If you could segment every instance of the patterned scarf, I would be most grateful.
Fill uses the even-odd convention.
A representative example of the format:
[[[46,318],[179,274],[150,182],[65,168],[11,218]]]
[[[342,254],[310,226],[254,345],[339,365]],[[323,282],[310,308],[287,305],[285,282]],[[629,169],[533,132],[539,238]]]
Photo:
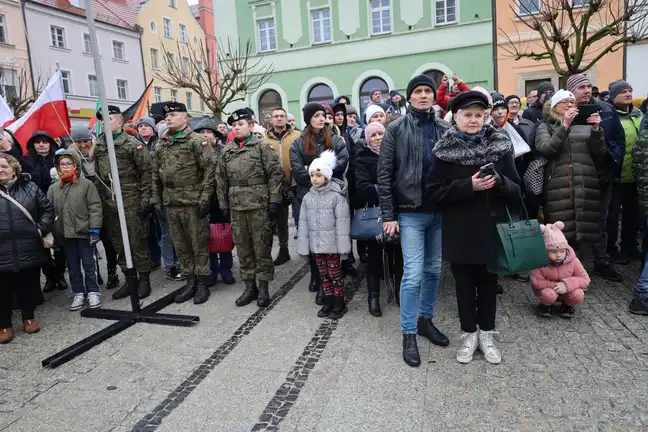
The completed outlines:
[[[78,169],[75,168],[75,169],[69,172],[64,174],[60,174],[60,178],[59,185],[60,189],[64,188],[66,183],[78,184]]]
[[[382,141],[382,140],[376,144],[375,143],[374,144],[372,139],[369,140],[371,141],[367,143],[367,148],[368,148],[375,153],[379,155],[380,153],[380,149]]]

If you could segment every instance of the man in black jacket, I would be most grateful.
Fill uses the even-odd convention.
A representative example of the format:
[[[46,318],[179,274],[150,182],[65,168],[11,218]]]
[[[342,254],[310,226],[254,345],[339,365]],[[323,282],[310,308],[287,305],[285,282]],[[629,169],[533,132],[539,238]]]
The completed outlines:
[[[555,92],[555,88],[551,82],[543,82],[538,86],[537,91],[537,101],[527,109],[523,112],[522,117],[530,121],[534,124],[543,117],[543,106],[545,101]]]
[[[426,75],[417,75],[407,85],[407,99],[410,104],[410,112],[389,125],[382,143],[378,167],[379,198],[385,233],[392,236],[399,231],[403,250],[404,272],[400,291],[401,325],[403,336],[403,359],[410,366],[420,366],[420,358],[415,334],[423,335],[436,345],[447,346],[450,341],[432,323],[441,270],[441,214],[435,211],[424,191],[424,180],[432,162],[432,148],[450,126],[447,122],[436,119],[433,107],[436,90],[436,83]]]

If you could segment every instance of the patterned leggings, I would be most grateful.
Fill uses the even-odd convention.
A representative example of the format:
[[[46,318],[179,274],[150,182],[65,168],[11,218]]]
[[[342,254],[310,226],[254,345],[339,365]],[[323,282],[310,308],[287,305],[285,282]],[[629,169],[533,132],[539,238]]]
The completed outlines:
[[[322,282],[322,286],[325,296],[329,296],[334,295],[340,297],[344,297],[344,276],[341,267],[341,259],[340,254],[315,254],[315,260],[319,273]]]

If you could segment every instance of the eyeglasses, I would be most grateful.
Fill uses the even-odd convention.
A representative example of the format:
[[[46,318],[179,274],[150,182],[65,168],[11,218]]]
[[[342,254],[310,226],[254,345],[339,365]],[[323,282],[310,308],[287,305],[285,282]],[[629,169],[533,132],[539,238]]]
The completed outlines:
[[[520,106],[520,102],[516,101],[511,101],[507,104],[509,105],[518,106]]]
[[[58,165],[61,167],[74,167],[75,165],[74,163],[70,162],[62,162]]]
[[[558,104],[565,105],[574,105],[576,104],[575,100],[574,100],[566,99],[568,100],[563,100]]]

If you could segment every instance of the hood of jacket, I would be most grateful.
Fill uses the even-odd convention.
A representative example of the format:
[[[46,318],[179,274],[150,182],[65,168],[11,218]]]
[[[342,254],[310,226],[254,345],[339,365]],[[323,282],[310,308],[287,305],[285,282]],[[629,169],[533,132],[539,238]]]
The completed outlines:
[[[475,136],[474,141],[468,139],[453,125],[436,144],[433,149],[433,153],[437,158],[446,162],[469,166],[476,165],[484,165],[491,162],[495,162],[501,159],[512,151],[513,147],[507,132],[502,129],[497,129],[490,125],[486,125],[479,134]]]
[[[58,147],[56,143],[49,133],[42,131],[37,131],[28,139],[26,146],[28,153],[31,158],[35,158],[38,155],[35,149],[34,145],[36,138],[40,137],[44,137],[50,144],[49,157],[53,157]]]

